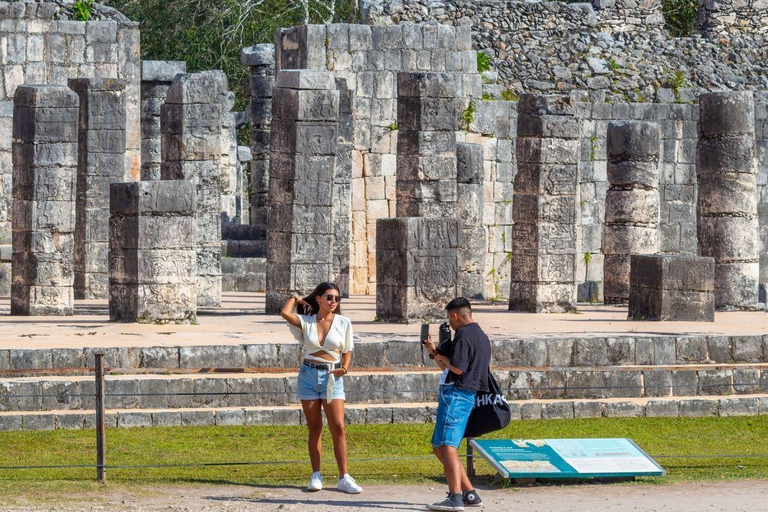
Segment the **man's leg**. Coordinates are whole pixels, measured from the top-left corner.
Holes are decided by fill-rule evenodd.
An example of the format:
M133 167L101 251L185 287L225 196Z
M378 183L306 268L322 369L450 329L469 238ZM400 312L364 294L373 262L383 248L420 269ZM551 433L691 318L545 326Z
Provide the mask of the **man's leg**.
M440 446L434 448L434 452L443 466L450 492L459 492L472 490L474 489L466 473L466 471L459 457L457 448L450 446Z

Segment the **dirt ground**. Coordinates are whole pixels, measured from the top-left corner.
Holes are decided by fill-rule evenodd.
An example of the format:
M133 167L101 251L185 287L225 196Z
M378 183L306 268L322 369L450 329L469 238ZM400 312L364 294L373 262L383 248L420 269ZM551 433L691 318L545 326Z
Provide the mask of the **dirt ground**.
M426 503L443 498L445 490L442 486L369 486L358 496L347 495L332 489L311 493L296 487L223 486L203 485L177 485L159 487L145 486L78 493L74 496L36 496L33 502L28 498L0 496L0 509L7 512L140 511L251 512L255 511L340 512L372 510L391 511L424 511ZM485 490L478 488L487 512L611 512L620 511L643 512L689 512L708 511L749 512L768 511L768 479L726 482L684 483L671 485L647 484L580 484L561 486L535 486Z

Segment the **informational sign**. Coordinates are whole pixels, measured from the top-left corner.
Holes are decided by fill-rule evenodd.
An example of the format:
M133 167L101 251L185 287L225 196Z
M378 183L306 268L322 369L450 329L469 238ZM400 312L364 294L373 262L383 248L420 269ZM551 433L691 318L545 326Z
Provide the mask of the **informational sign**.
M616 478L642 476L664 476L666 471L630 439L622 438L601 438L599 439L553 439L531 440L484 440L474 439L470 441L476 452L488 461L504 478Z

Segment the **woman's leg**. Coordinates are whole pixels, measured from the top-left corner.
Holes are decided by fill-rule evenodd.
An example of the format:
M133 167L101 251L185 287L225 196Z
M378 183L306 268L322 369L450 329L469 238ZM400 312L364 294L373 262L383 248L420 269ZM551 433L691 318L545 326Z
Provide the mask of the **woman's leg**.
M322 430L323 428L322 417L321 400L301 400L302 406L306 419L309 432L308 443L308 450L313 472L320 471L321 463Z
M335 399L330 402L323 401L323 404L328 422L329 429L332 435L333 441L334 452L339 471L339 478L348 473L347 446L345 432L344 411L345 401L340 399Z

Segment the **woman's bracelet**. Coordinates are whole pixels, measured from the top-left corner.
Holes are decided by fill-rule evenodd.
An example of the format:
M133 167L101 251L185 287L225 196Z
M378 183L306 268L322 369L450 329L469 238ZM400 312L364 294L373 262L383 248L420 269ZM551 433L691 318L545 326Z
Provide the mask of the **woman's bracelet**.
M341 365L341 369L345 370L344 371L344 375L348 374L348 371L346 367L342 366Z

